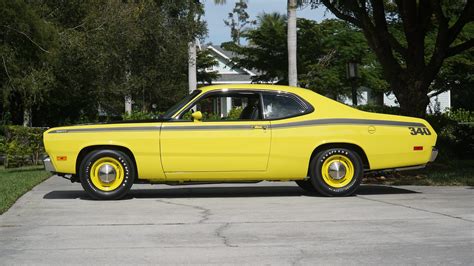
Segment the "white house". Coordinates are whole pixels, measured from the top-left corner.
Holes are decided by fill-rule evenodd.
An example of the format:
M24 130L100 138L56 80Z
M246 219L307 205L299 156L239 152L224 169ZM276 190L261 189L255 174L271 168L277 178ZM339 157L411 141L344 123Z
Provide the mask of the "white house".
M427 113L444 112L451 108L451 91L447 91L432 97L430 97L430 103L427 108ZM392 93L388 95L384 94L384 105L391 106L399 106L399 105L396 101L396 96ZM430 95L434 92L432 92L428 95Z
M237 55L230 51L224 49L219 46L213 45L208 45L202 48L204 49L208 49L210 53L217 61L218 65L205 70L211 72L216 71L220 75L218 79L212 81L213 84L248 84L252 83L252 77L258 75L253 71L249 70L245 68L237 67L235 63L231 59Z

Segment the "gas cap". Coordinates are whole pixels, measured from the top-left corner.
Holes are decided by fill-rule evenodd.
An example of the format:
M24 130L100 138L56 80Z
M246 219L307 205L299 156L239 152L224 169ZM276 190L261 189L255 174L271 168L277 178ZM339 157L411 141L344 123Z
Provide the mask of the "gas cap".
M377 131L376 130L375 126L369 126L368 128L368 132L369 134L373 134Z

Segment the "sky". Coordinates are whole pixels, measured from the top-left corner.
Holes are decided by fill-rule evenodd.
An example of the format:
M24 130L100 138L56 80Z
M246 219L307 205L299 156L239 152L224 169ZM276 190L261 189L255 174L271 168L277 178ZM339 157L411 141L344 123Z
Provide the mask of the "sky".
M231 12L235 5L236 0L227 0L226 5L218 5L214 4L214 0L204 0L205 10L205 15L204 19L207 21L208 27L208 36L205 41L206 43L211 42L214 44L218 44L231 40L230 35L230 28L224 25L224 19L228 18L228 13ZM286 7L287 1L283 0L249 0L247 12L249 13L251 19L256 19L257 15L264 13L278 12L286 15ZM325 8L321 7L312 10L310 6L297 9L297 16L299 17L320 21L329 18L333 18L334 16L328 12Z

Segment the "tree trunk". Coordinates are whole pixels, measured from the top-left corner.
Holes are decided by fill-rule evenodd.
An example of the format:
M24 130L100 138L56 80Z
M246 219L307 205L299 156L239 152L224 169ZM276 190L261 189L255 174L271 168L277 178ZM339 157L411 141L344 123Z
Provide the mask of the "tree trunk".
M423 82L418 80L411 80L413 81L404 82L402 81L395 87L392 86L395 95L400 106L401 111L402 115L417 117L421 117L422 118L426 116L427 107L430 101L428 96L429 88L429 84L423 84Z
M31 114L32 116L31 107L25 107L24 109L23 122L23 126L27 127L31 127L32 125L32 119Z
M287 33L288 55L288 81L290 86L297 86L297 27L296 23L297 21L296 12L297 4L297 0L288 0L287 5L287 14L288 24Z
M126 95L125 98L125 114L126 114L130 115L132 112L132 99L131 95Z
M196 47L196 43L193 41L188 43L188 57L189 55L188 62L188 78L189 94L197 88L197 77L196 60L197 54Z

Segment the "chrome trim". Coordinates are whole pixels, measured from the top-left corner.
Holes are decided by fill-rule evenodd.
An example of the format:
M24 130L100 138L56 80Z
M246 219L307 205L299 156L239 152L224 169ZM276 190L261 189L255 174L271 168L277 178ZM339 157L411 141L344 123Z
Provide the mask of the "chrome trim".
M199 126L164 126L163 125L162 130L224 130L233 129L231 130L238 129L254 129L254 125L221 125L223 126L217 125L201 125ZM258 125L261 126L263 125Z
M426 165L419 165L417 166L404 167L398 168L393 169L396 171L402 171L417 170L422 169L426 167Z
M52 164L51 160L49 156L47 156L47 157L43 159L43 164L46 171L51 172L56 172L56 171L53 164Z
M438 153L438 149L433 147L430 158L429 162L433 162L435 161L437 157L439 152Z
M127 131L152 131L156 130L158 131L160 130L160 126L149 126L147 127L119 127L91 128L85 128L71 129L67 129L55 130L48 132L49 134L62 133L72 133L91 132L99 132L122 131L120 132Z

